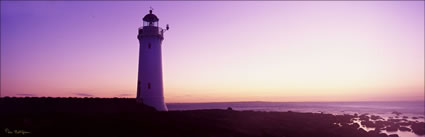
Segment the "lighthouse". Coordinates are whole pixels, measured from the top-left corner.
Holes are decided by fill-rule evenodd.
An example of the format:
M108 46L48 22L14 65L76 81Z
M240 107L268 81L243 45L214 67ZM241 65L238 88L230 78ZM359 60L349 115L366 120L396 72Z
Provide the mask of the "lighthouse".
M168 110L164 102L163 84L162 71L162 60L161 45L164 38L164 34L165 30L159 27L159 20L157 16L152 13L151 9L148 14L144 16L143 21L143 26L138 29L138 38L140 46L139 51L139 62L138 73L137 90L137 94L136 101L152 107L159 111L166 111ZM168 30L168 24L166 29Z

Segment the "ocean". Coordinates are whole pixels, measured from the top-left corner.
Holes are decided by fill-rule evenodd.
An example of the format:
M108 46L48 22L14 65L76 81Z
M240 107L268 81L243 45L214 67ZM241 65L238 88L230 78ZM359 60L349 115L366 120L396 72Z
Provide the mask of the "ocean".
M209 109L226 109L230 107L234 110L239 110L268 111L285 112L289 111L298 112L305 112L339 114L359 114L378 115L386 119L397 116L392 112L399 112L402 114L399 116L407 116L409 120L416 121L424 121L425 113L425 101L400 101L398 102L231 102L209 103L167 103L168 110L186 110ZM388 132L384 131L385 133L390 134L397 134L401 137L425 137L425 136L420 136L410 132L396 131L398 132ZM366 130L374 130L361 126Z
M367 113L372 114L377 114L385 116L390 115L395 111L400 112L404 115L409 116L424 116L425 112L425 102L421 101L412 101L410 102L231 102L209 103L168 103L167 106L169 110L185 110L208 109L226 109L231 106L235 110L243 110L266 111L271 111L284 112L288 111L301 112L323 112L335 114L352 114L356 113L361 114Z

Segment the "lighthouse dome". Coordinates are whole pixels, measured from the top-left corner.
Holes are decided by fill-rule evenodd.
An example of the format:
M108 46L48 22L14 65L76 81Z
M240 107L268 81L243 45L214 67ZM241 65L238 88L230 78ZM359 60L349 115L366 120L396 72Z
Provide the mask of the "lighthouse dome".
M152 14L152 10L150 10L150 13L144 16L143 21L150 22L155 22L159 21L158 17L156 15Z

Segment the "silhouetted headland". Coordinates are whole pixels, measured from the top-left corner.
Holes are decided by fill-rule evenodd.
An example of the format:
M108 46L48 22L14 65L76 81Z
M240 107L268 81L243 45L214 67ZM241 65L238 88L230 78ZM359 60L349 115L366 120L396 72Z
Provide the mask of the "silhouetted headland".
M419 135L425 135L425 122L409 121L401 119L391 119L385 120L378 116L358 115L337 115L322 113L274 112L236 111L231 108L215 109L159 112L152 108L141 104L137 104L135 98L32 98L0 98L0 136L39 136L55 136L59 137L76 136L103 136L126 137L130 136L147 137L388 137L389 135L378 132L381 130L410 130ZM377 129L370 131L366 131L362 128L359 128L360 124L369 127L374 127Z

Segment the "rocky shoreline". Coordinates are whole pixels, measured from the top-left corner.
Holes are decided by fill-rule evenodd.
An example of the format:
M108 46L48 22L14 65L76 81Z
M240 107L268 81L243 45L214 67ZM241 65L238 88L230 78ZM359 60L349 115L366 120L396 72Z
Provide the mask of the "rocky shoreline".
M19 136L23 134L27 136L116 136L124 137L131 136L162 137L257 137L397 137L397 134L387 134L381 131L407 131L412 132L418 135L425 135L425 123L395 114L397 117L385 118L371 114L337 115L322 113L276 112L237 111L229 109L196 110L180 111L158 112L149 107L135 103L135 99L110 98L112 99L90 98L0 98L0 136ZM366 130L360 127L374 128L372 130Z

